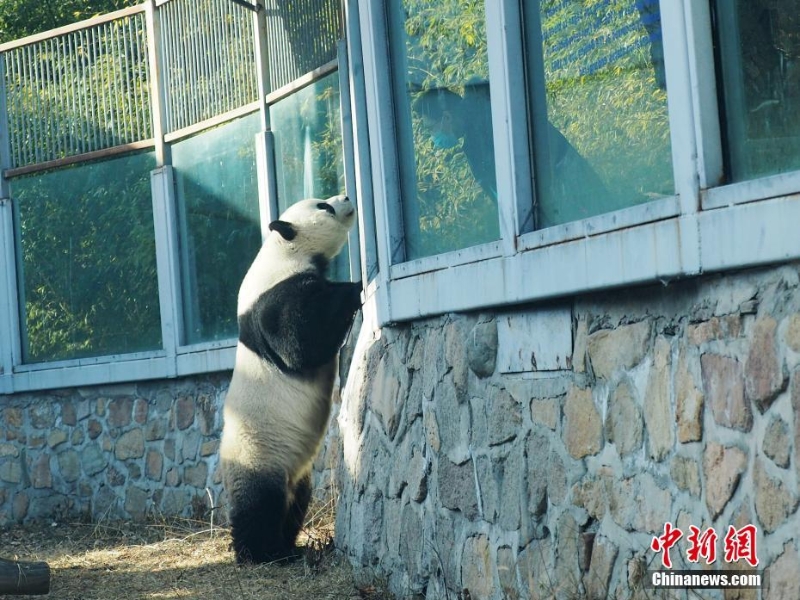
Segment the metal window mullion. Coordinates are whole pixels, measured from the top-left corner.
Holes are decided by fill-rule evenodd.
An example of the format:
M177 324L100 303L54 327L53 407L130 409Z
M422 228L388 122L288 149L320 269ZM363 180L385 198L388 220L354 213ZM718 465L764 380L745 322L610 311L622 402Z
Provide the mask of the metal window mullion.
M180 261L177 231L177 217L175 207L175 189L172 165L165 165L151 171L151 185L155 239L157 273L162 339L162 343L167 356L167 377L174 377L177 373L177 350L183 344L182 325L183 321L180 279Z
M681 216L679 220L680 228L680 238L674 242L679 245L685 273L698 273L701 268L700 230L697 214L700 206L699 161L697 144L698 134L696 127L695 112L687 22L687 17L691 18L692 11L686 9L686 0L662 0L660 4L664 53L668 108L675 188L680 200Z
M390 268L393 262L393 252L398 243L402 254L402 226L403 220L400 190L400 178L397 151L394 141L395 131L394 109L389 54L386 8L383 3L360 3L355 0L349 0L350 14L358 16L358 22L350 25L358 28L362 46L363 73L367 124L369 128L370 154L370 168L374 196L375 228L377 241L378 275L378 287L376 303L379 324L390 322L392 318L389 289Z
M519 235L533 230L533 192L525 92L525 70L523 59L522 15L519 2L504 0L500 2L485 2L492 124L494 143L500 233L505 255L513 255L516 251L516 240Z

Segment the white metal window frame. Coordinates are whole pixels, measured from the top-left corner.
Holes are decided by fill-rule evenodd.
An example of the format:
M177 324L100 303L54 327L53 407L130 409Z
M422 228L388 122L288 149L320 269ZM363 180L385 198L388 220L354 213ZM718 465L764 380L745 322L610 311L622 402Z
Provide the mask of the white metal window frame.
M20 342L20 310L16 276L16 258L13 203L9 198L8 181L0 177L0 260L4 267L0 273L0 394L135 381L165 379L233 369L237 338L188 345L183 343L182 293L174 178L170 157L170 144L253 113L260 111L262 131L255 136L262 235L268 234L267 224L278 215L274 165L274 146L269 128L269 109L271 105L334 72L339 71L346 184L349 195L368 198L359 212L360 226L369 227L371 201L361 182L369 178L356 172L359 161L352 160L353 152L363 152L368 142L352 128L362 117L354 116L352 111L363 105L363 93L350 94L351 79L346 44L341 43L338 59L271 93L267 94L266 59L262 42L264 32L263 21L258 12L253 16L259 91L261 100L173 132L165 132L165 108L162 95L163 82L152 41L149 48L153 110L153 139L135 149L154 149L159 166L150 173L156 248L156 257L162 340L162 348L152 351L27 364L23 363ZM352 272L367 275L366 266L375 261L362 254L358 232L352 234L350 263ZM146 10L149 41L158 38L159 16L152 1L136 10ZM0 165L8 164L7 135L0 138ZM69 28L85 27L111 17L104 15Z
M621 286L657 282L719 270L777 262L800 257L800 171L728 185L718 185L723 179L722 152L709 3L690 0L660 0L675 192L674 196L543 230L529 231L533 184L529 146L522 49L524 23L519 0L501 0L485 3L501 240L497 242L402 263L402 201L392 97L386 3L362 2L359 22L348 21L349 34L358 33L363 41L363 61L378 239L377 255L380 269L377 293L379 325L449 312L503 306Z

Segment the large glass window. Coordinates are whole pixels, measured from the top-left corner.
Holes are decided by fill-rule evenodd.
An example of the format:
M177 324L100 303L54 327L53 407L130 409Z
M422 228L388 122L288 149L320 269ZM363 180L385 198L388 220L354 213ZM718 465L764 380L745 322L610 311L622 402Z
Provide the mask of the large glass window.
M278 208L280 213L299 200L306 198L325 198L345 193L344 166L340 105L339 72L333 72L270 106L270 121L275 140L278 189ZM341 253L330 266L330 277L339 280L350 280L349 247L345 247Z
M18 248L18 272L20 279L23 360L28 363L142 351L161 348L161 334L150 174L155 165L153 153L143 153L16 178L11 181L11 194L17 206Z
M564 223L634 205L674 193L659 6L657 0L526 0L525 5L529 91L536 190L536 216L538 228Z
M498 240L499 232L484 6L483 0L391 0L388 4L402 197L406 260Z
M722 88L724 103L723 120L727 141L725 145L729 180L738 181L800 169L800 6L796 0L736 0L732 2L715 0L716 18Z
M244 275L261 245L255 153L255 136L260 127L259 114L253 114L174 144L172 148L178 203L185 342L189 344L235 337L237 333L236 309L238 290Z

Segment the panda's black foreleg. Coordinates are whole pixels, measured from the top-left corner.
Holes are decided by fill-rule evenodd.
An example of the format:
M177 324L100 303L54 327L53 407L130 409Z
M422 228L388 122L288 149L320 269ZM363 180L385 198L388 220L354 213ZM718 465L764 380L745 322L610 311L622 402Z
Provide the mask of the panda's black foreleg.
M294 490L294 495L292 503L289 507L284 525L284 539L287 545L295 546L297 537L304 524L307 511L311 500L312 494L311 476L310 472L299 479Z
M229 517L233 550L238 564L257 564L282 560L295 557L293 542L290 546L284 536L284 525L287 514L287 498L286 479L283 474L265 474L252 471L239 470L228 487L229 499Z

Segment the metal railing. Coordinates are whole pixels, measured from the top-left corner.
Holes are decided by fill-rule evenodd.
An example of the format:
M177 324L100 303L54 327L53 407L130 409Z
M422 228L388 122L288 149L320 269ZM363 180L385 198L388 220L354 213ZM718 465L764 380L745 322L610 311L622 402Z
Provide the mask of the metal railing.
M149 139L153 136L150 108L150 78L144 4L100 17L86 24L78 24L2 45L6 97L10 169L16 169Z

